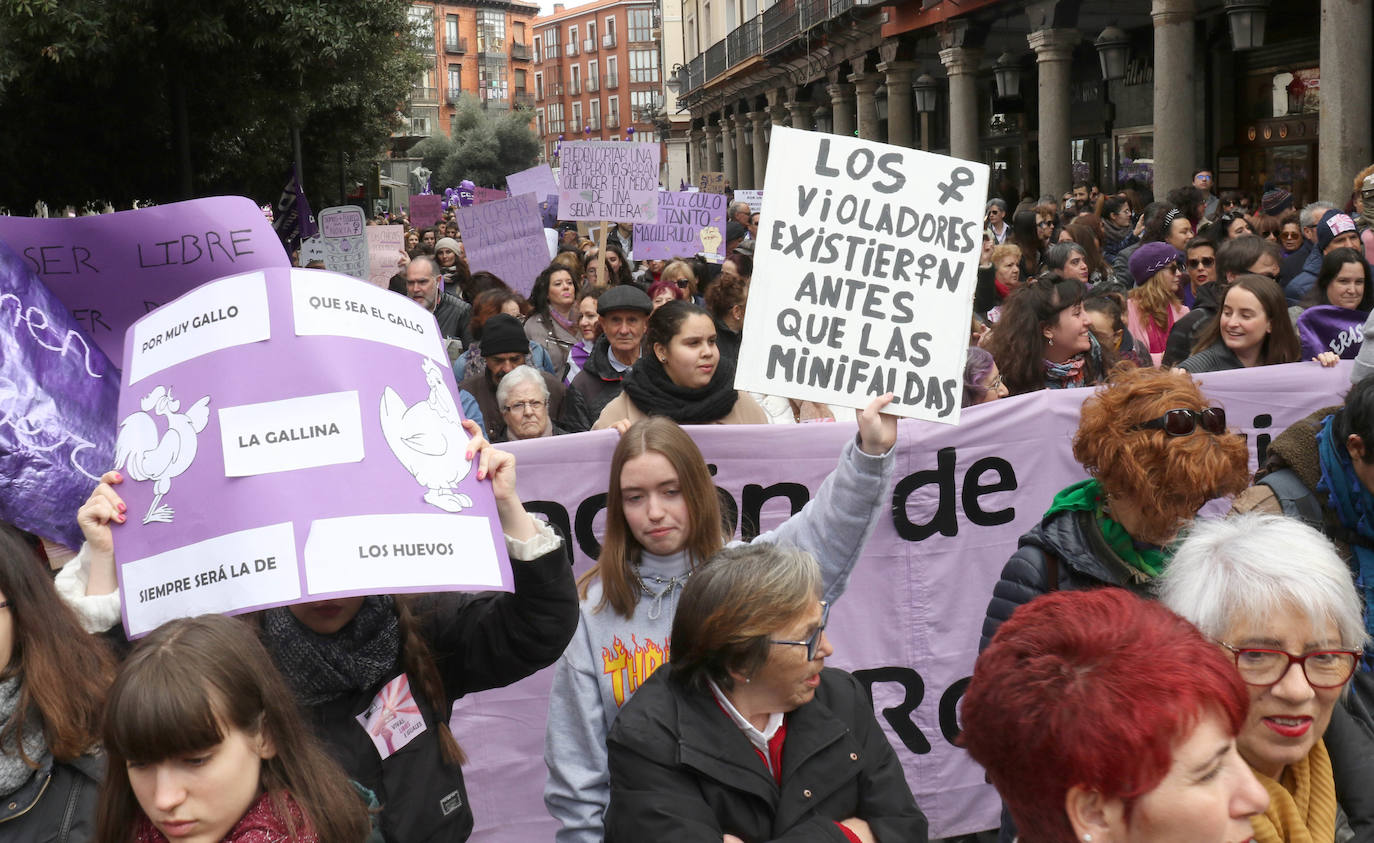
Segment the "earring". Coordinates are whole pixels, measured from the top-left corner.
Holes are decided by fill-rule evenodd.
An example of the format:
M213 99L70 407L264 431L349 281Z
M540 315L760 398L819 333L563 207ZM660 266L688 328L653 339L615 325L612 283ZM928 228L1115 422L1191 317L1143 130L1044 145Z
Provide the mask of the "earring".
M1054 343L1053 336L1051 335L1047 335L1046 340L1049 347L1053 347Z
M1083 840L1087 843L1091 843L1092 839L1093 839L1091 833L1083 835Z

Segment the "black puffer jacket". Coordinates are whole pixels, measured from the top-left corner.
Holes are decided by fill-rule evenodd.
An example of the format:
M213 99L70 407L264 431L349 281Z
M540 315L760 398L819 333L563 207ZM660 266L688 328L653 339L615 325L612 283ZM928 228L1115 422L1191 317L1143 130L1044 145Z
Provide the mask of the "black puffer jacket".
M1048 517L1018 540L1018 548L1004 567L986 612L979 649L985 649L1000 626L1018 607L1051 590L1084 590L1107 586L1120 586L1149 597L1146 578L1120 558L1106 543L1092 513L1085 511L1064 511ZM1052 555L1057 563L1057 586L1052 588L1047 560Z
M588 417L593 421L597 419L604 407L619 395L623 387L623 373L616 370L609 361L610 347L606 336L598 338L584 366L571 383L571 388L581 394Z
M66 763L52 763L37 772L27 784L0 801L0 840L33 843L87 843L96 839L95 816L99 787L105 772L104 756L87 755Z

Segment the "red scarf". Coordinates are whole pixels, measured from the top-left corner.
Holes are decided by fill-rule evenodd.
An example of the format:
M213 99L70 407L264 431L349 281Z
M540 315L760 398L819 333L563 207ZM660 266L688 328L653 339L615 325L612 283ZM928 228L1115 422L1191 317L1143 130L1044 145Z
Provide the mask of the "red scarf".
M264 792L223 839L226 843L287 843L292 840L286 821L275 812L268 794ZM295 843L318 843L319 838L305 819L300 807L289 794L284 794L293 823L298 831ZM136 828L135 843L168 843L168 838L159 831L145 815L141 814Z

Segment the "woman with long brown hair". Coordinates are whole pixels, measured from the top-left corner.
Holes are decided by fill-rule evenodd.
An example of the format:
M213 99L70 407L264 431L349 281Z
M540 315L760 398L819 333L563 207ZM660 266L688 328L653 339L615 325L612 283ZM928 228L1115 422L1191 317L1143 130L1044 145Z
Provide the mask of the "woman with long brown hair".
M1011 395L1045 389L1093 386L1105 381L1108 372L1117 361L1114 351L1101 346L1092 331L1092 319L1084 312L1083 301L1086 289L1081 281L1050 276L1022 286L1003 304L1000 318L988 341L988 349L992 352Z
M103 642L85 633L75 613L58 597L45 563L11 527L0 525L0 664L5 665L0 674L0 840L49 840L58 827L71 830L64 841L93 841L97 787L105 766L98 755L101 717L107 688L113 677L112 659Z
M579 630L556 667L547 727L545 759L550 771L544 802L563 827L556 836L559 843L602 840L604 811L610 794L605 737L622 704L668 657L668 637L684 583L728 541L734 525L723 526L719 501L704 458L685 430L667 418L653 417L636 423L623 433L612 459L606 507L606 530L596 565L582 577ZM859 435L845 444L839 466L798 514L752 541L796 546L813 554L821 563L824 599L833 601L843 593L851 570L883 510L893 467L896 418L881 412L893 397L889 394L874 400L858 417Z

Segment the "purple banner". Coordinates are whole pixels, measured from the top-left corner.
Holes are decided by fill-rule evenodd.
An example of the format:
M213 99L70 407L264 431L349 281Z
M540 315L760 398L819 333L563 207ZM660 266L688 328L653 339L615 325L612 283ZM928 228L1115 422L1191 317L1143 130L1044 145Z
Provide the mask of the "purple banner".
M258 272L212 281L151 314L128 330L114 464L128 477L120 492L129 507L129 522L114 529L126 630L141 635L172 618L208 612L232 613L345 595L473 589L511 589L510 573L489 484L475 481L475 463L464 459L468 437L462 429L451 368L433 317L407 298L342 275L300 269Z
M560 149L560 218L567 220L608 221L637 223L657 221L658 184L660 149L657 143L632 143L605 141L563 142Z
M528 296L537 276L549 263L548 250L541 213L533 194L523 194L512 198L456 209L455 216L466 251L468 264L473 272L485 270L493 273L522 295Z
M443 215L443 197L436 194L422 194L410 196L409 217L412 226L416 228L424 228L433 226Z
M289 260L275 231L255 203L245 197L214 197L113 214L51 219L0 216L0 237L24 259L112 360L122 360L124 333L133 322L155 308L216 277L265 268L289 266Z
M541 198L558 194L558 185L548 164L540 164L533 167L507 176L507 185L511 196L515 196L525 193L532 193Z
M1308 360L1326 351L1333 351L1342 359L1355 359L1359 353L1364 340L1363 327L1370 314L1364 311L1354 310L1333 305L1319 305L1304 310L1297 319L1296 325L1300 340L1302 360Z
M74 515L111 463L114 450L114 422L120 375L107 357L19 255L0 242L0 520L76 549L83 540Z
M635 223L633 234L634 252L636 260L657 259L689 258L700 253L724 259L724 232L726 221L727 197L722 194L660 191L658 221L654 223Z

